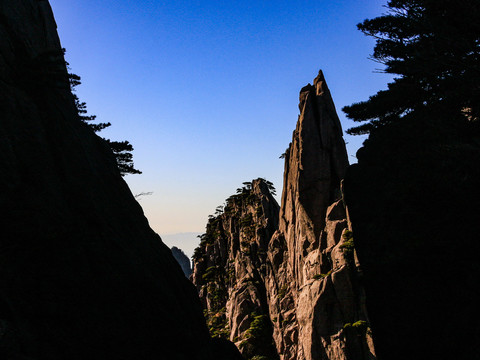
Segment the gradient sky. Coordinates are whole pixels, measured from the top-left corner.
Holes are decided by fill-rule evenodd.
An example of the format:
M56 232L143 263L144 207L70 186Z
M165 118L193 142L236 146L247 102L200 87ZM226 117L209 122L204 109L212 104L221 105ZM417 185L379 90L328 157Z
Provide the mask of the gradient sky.
M62 44L67 50L66 58L74 72L82 77L82 85L76 89L80 99L86 101L90 113L97 115L99 121L112 123L111 127L99 134L114 140L128 140L134 145L134 166L143 171L143 175L130 175L125 178L133 193L154 192L140 200L152 228L160 234L187 232L203 232L208 216L245 181L262 176L273 182L281 196L283 163L279 158L289 144L298 116L298 95L301 88L314 79L319 69L323 70L345 130L353 125L340 110L343 106L366 99L385 86L390 77L374 72L382 66L369 59L374 43L355 28L357 23L384 13L386 0L251 1L70 0L50 0L55 15ZM351 163L363 139L346 135Z

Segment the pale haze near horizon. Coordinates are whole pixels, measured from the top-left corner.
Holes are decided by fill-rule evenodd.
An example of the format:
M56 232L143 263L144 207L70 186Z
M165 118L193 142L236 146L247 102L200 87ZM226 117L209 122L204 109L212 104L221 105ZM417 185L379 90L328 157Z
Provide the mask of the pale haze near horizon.
M50 0L55 16L62 45L67 49L66 58L74 72L83 78L77 93L100 122L111 122L112 126L98 135L115 140L128 140L133 144L135 167L144 172L140 175L127 175L125 179L133 193L153 192L138 199L152 228L161 235L167 245L180 247L190 256L197 241L195 235L203 232L208 216L245 181L260 177L271 180L277 189L277 201L281 196L284 161L278 158L288 146L298 117L298 96L300 89L315 78L319 69L323 71L344 130L355 125L340 112L343 106L364 100L386 86L391 77L375 72L382 66L367 59L373 50L374 42L356 29L357 22L383 14L385 1L279 1L270 3L254 1L181 1L163 2L151 0L103 0ZM345 135L351 163L364 138Z

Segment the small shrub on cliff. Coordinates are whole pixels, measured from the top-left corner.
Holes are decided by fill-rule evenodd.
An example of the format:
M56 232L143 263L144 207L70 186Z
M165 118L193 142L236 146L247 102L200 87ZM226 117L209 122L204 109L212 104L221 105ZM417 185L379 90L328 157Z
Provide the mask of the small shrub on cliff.
M362 331L367 329L367 322L363 320L360 320L353 323L345 323L343 327L345 329L354 329L358 331Z
M277 296L279 300L283 299L285 296L288 290L288 286L286 285L282 287L278 290L278 294Z
M246 331L247 337L248 338L260 339L267 338L270 336L269 330L269 320L267 315L256 315L256 313L252 313L252 316L254 316L254 319L250 325L249 329Z
M367 322L363 320L360 320L356 322L351 325L354 328L359 330L366 329L367 325Z
M313 277L313 279L317 280L325 278L329 276L330 274L331 276L332 271L331 269L328 273L324 274L323 273L319 274L315 274Z
M353 259L354 247L354 243L353 234L351 231L347 230L343 233L342 237L345 241L340 247L344 254L347 259Z
M203 248L199 246L200 247L195 248L192 258L194 263L195 262L200 261L201 257L202 259L204 255Z
M128 174L141 174L142 172L134 168L132 151L134 150L133 146L127 141L114 141L104 138L102 138L109 146L115 157L121 176L124 176ZM111 122L103 123L93 123L96 119L96 115L88 115L87 106L85 102L80 101L75 92L75 88L81 84L81 79L78 75L71 73L68 74L71 91L74 98L79 120L87 125L96 133L97 133L106 128L111 126ZM69 64L65 60L66 67L70 72ZM65 49L63 49L64 53Z
M251 213L247 214L239 220L239 225L243 227L248 227L252 225L253 223L253 217Z
M230 334L230 330L228 326L228 321L226 317L225 312L211 313L207 312L205 315L207 323L211 337L216 338L221 338L228 339Z
M211 266L204 271L206 272L202 275L202 279L207 283L214 281L216 276L217 270L216 266Z
M353 232L349 230L345 230L342 236L343 236L344 239L347 240L353 239Z

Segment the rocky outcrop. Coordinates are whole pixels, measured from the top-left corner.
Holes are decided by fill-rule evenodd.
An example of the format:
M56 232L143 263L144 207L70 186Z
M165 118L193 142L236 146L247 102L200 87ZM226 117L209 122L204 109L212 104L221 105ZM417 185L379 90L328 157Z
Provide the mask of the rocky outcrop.
M278 359L272 339L272 325L268 316L269 310L265 286L268 262L266 250L270 239L278 226L278 205L270 192L272 184L262 179L257 179L238 189L237 194L230 197L223 206L218 207L215 216L211 216L206 227L206 233L201 236L201 242L194 254L194 270L192 279L198 290L203 304L208 326L213 337L227 338L234 342L245 357L249 359L264 356L270 359Z
M329 91L321 71L313 83L300 91L300 114L291 144L285 153L284 185L277 227L276 206L271 208L271 214L267 223L271 226L268 232L257 231L265 226L264 217L254 217L252 208L251 226L258 230L252 233L258 241L246 242L247 250L241 252L242 238L231 241L240 230L231 227L226 214L212 218L207 226L207 234L220 234L205 239L195 260L194 281L198 288L206 310L211 309L210 298L214 297L220 281L214 282L215 286L201 282L226 270L230 283L222 293L222 300L225 334L232 340L239 336L238 346L242 349L255 317L246 316L253 311L273 328L272 336L278 356L283 360L355 359L362 360L375 358L365 306L365 299L360 281L361 273L355 254L352 235L340 187L348 165L347 156L340 123ZM252 190L253 198L268 197ZM234 217L243 218L249 213L242 212ZM255 352L242 351L247 358ZM253 285L243 285L247 279ZM250 247L251 242L255 244L253 252ZM226 237L220 235L229 229ZM247 264L239 268L237 264Z
M321 71L313 83L303 88L300 93L300 116L290 145L285 154L284 186L280 213L279 228L269 243L268 252L271 266L268 273L268 296L270 307L270 317L278 319L274 324L274 337L281 359L287 360L346 359L363 359L374 358L373 348L368 346L370 339L367 316L364 310L364 299L359 282L359 270L354 258L354 250L340 187L348 165L348 161L340 123L329 91Z
M182 250L174 246L171 249L172 254L177 262L178 262L181 268L186 277L189 278L192 273L192 270L189 258L187 256Z
M107 144L79 121L70 88L62 52L50 6L46 0L10 0L0 2L0 183L0 207L2 211L0 230L0 358L5 359L169 359L196 359L229 358L229 346L212 347L195 289L185 277L170 251L150 228L141 208L120 176L115 159Z

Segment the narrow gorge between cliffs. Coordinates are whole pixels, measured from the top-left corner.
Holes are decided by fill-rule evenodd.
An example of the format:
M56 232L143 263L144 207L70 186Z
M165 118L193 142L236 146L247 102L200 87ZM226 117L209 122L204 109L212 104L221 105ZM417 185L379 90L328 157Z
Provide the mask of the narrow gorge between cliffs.
M352 130L370 133L357 154L358 163L349 164L342 126L323 72L299 91L298 119L289 145L282 157L284 168L280 205L276 200L275 185L261 176L243 183L209 218L191 262L180 247L169 248L151 228L141 206L122 177L112 145L81 120L78 97L72 93L72 77L67 67L49 0L0 0L0 288L0 360L336 360L477 359L480 335L477 286L480 270L477 253L480 193L480 122L478 98L479 36L468 27L477 25L480 12L477 2L457 3L418 1L390 1L387 6L406 10L395 13L398 21L411 20L408 8L416 10L411 26L433 26L429 36L413 35L409 42L399 35L402 49L419 40L430 41L439 30L441 43L415 49L409 56L434 48L434 55L448 47L447 55L455 57L461 46L471 46L460 61L431 61L414 69L381 94L380 110L361 103L343 108L356 121L371 121ZM458 29L462 41L451 41L450 29ZM439 79L439 86L422 85L433 78ZM435 77L436 66L451 66ZM460 10L462 22L451 15Z

